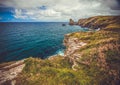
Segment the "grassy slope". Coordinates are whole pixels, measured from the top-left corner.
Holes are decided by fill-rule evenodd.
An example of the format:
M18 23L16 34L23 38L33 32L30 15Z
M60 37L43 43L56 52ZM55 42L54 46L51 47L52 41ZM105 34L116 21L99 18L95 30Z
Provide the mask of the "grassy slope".
M22 72L16 79L17 82L15 83L18 85L118 85L116 84L120 83L120 67L119 69L120 61L120 17L113 17L107 16L101 17L102 16L97 17L94 17L86 19L83 19L78 21L78 25L85 27L95 28L98 27L105 28L100 31L94 32L81 32L71 33L68 38L73 37L80 39L78 40L87 43L87 45L77 50L74 54L76 53L80 53L81 55L81 57L77 63L78 63L77 71L72 70L72 68L71 68L73 63L71 62L70 61L69 57L65 57L57 56L50 59L41 60L41 59L34 58L30 58L26 59L25 63L26 65ZM84 61L85 61L89 63L90 64L82 64L80 63Z
M60 56L57 56L51 59L42 60L40 59L30 58L25 61L26 65L23 71L18 77L17 79L16 77L17 83L17 85L81 85L79 84L84 85L89 85L90 78L85 75L85 74L82 70L77 72L76 72L71 69L71 65L73 65L69 62L69 58L64 58Z

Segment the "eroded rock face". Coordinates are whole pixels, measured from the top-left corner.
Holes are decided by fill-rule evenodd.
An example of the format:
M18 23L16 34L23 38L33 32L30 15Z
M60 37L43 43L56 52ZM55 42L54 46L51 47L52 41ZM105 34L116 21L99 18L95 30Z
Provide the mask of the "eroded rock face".
M64 45L68 47L67 48L65 52L65 56L69 56L75 52L75 51L79 49L83 46L87 44L83 42L79 42L78 38L67 38L69 39L65 40L64 39ZM65 43L66 42L67 40L67 43Z
M88 43L80 42L78 38L71 38L67 37L70 35L68 34L67 34L64 39L64 44L66 47L65 54L64 52L64 57L69 57L70 58L70 62L72 62L73 63L72 68L73 70L77 71L76 67L79 65L77 63L81 57L81 54L77 53L74 53L81 48L81 47L86 45ZM84 63L86 62L82 62L80 63Z
M12 80L17 77L17 75L21 72L22 72L23 69L25 65L24 62L24 60L19 60L21 61L18 61L9 65L5 66L0 68L0 85L4 85L5 82L10 81L11 81L12 84L14 82ZM11 85L16 85L14 84L13 84Z
M75 24L74 20L70 19L69 24L70 25L75 25Z

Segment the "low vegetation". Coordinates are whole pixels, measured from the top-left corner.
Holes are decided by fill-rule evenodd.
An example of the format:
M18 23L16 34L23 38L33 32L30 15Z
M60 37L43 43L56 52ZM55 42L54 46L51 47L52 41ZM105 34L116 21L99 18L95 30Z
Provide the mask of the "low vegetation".
M25 61L26 65L24 69L23 68L23 72L18 76L20 77L16 78L17 82L16 84L19 85L89 85L90 78L81 70L82 71L77 71L77 72L72 70L71 67L72 64L69 62L69 58L64 58L61 56L56 56L52 59L47 59L43 60L35 58L30 58Z

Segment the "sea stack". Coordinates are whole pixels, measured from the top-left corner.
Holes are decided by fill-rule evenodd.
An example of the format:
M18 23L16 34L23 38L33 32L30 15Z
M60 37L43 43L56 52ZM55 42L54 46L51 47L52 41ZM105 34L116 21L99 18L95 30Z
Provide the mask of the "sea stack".
M69 24L70 25L75 25L75 24L74 20L70 19Z

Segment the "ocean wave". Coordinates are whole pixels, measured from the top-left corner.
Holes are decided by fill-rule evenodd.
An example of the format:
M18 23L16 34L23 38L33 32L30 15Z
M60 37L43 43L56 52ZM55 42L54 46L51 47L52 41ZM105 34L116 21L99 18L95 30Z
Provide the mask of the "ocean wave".
M59 55L64 56L64 49L60 49L56 51L56 55Z

